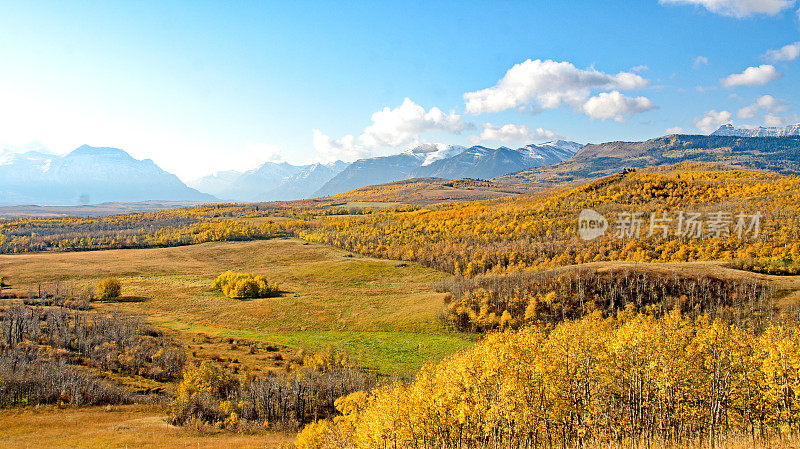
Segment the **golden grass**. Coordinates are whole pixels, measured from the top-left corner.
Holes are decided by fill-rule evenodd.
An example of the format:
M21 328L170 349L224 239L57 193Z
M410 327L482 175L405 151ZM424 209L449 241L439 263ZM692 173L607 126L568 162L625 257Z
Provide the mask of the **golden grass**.
M437 331L434 316L442 304L442 295L431 292L429 283L445 275L415 264L397 268L397 262L357 256L346 258L347 252L320 245L305 245L298 240L281 239L264 241L209 243L184 247L0 256L0 272L7 276L7 282L21 291L40 282L94 283L107 276L117 276L123 283L123 295L129 299L140 298L145 301L117 302L101 306L193 323L229 327L232 323L239 327L263 330L288 330ZM283 293L280 297L251 300L230 299L210 289L213 279L224 270L244 271L264 275L278 282Z
M322 346L339 343L371 363L369 368L384 372L413 371L426 361L442 357L471 343L469 339L442 331L434 317L443 304L443 294L431 292L430 283L447 275L414 263L406 264L356 255L324 245L310 244L294 239L276 239L267 241L206 243L184 247L6 255L0 255L0 271L16 293L23 294L40 283L92 284L108 276L118 277L123 283L123 298L120 302L94 303L95 308L142 314L155 324L176 330L194 333L208 331L218 337L234 337L287 344L297 348L318 349ZM280 297L249 300L231 299L211 290L213 279L226 270L243 271L264 275L277 282L282 293ZM407 345L394 343L411 339Z
M262 433L255 435L244 435L228 432L209 434L190 429L171 426L164 419L166 413L163 408L155 406L132 405L130 406L90 407L60 409L52 406L47 407L0 410L0 449L49 448L190 448L214 449L219 448L273 448L286 447L295 436L276 432Z

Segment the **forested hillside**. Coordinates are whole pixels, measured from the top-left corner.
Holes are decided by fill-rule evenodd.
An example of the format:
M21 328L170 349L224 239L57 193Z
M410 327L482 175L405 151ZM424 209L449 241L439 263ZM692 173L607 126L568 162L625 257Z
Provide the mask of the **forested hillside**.
M709 162L749 169L767 170L783 174L800 174L800 137L752 137L685 135L670 135L641 142L613 142L587 145L577 152L574 157L562 163L523 171L497 178L498 181L511 183L528 182L552 186L586 181L620 172L626 169L652 167L688 162Z
M382 257L412 260L455 274L470 276L484 272L499 273L526 268L546 268L601 260L662 261L727 260L738 258L800 258L800 233L797 198L800 193L800 178L749 171L713 169L700 165L685 165L615 175L575 188L565 188L540 195L467 203L371 210L356 214L321 216L317 219L291 222L286 227L300 237ZM605 216L611 225L605 236L589 241L581 240L577 234L578 215L585 208L594 209ZM705 221L699 235L676 234L679 212L701 214ZM758 212L761 216L759 235L734 233L739 215L754 215ZM641 212L641 226L637 235L616 236L621 231L614 224L622 213L623 218ZM717 212L731 213L726 234L708 233L707 220ZM649 235L650 216L663 218L666 213L672 227L664 238L662 228Z

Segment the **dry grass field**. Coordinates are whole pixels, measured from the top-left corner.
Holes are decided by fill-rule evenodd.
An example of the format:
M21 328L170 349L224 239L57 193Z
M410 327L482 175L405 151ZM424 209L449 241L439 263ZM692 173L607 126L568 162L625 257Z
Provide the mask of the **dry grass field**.
M108 276L117 276L123 283L123 295L119 301L93 303L93 308L140 314L184 343L189 360L209 359L258 372L284 368L303 359L299 351L323 349L331 345L345 351L366 369L386 374L415 372L424 362L436 360L472 344L472 339L441 330L434 317L442 305L442 294L431 292L430 283L446 275L419 265L353 255L345 251L291 239L278 239L265 241L210 243L183 247L82 252L59 252L0 256L0 272L10 286L3 292L21 295L39 288L67 288L91 285ZM49 407L0 410L0 448L68 447L95 448L120 447L259 448L279 447L292 441L295 436L279 434L241 435L225 432L209 434L167 425L165 409L154 406L63 408ZM214 278L227 269L262 274L279 283L280 297L250 300L230 299L210 289ZM142 381L115 375L116 381L131 385Z
M286 447L295 436L279 433L261 433L257 435L239 434L229 432L201 433L192 429L171 426L164 420L165 412L161 407L139 405L123 406L69 408L62 409L52 406L33 408L0 410L0 449L50 448L54 449L69 448L103 449L112 448L185 448L189 449L256 448L262 449Z
M95 303L94 307L145 315L154 324L180 332L189 345L200 338L234 338L287 345L295 349L318 349L334 345L346 350L369 369L386 373L415 371L424 361L438 359L472 343L461 336L442 332L435 320L435 314L442 307L443 295L431 291L430 284L445 274L415 264L364 257L323 245L308 244L292 238L261 241L209 243L182 247L81 252L61 252L0 256L0 271L13 292L22 295L41 284L51 287L57 281L62 287L92 284L107 276L117 276L123 283L123 298L111 303ZM244 271L264 275L278 282L281 293L279 297L249 300L230 299L210 289L213 279L225 270Z

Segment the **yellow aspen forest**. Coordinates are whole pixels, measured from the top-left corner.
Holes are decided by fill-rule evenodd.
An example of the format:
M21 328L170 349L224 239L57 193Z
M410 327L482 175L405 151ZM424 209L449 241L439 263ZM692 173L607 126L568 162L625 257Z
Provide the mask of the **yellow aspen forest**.
M356 214L317 214L315 219L291 222L292 232L299 237L385 258L412 260L444 271L469 277L483 273L501 273L530 268L539 269L597 261L620 260L643 262L681 262L705 260L763 259L800 260L800 178L740 170L712 169L704 165L684 164L663 169L650 169L612 176L579 187L562 189L530 196L476 202L360 211ZM749 214L762 213L759 235L731 232L720 235L710 234L704 228L700 237L649 232L646 219L639 235L583 241L577 237L577 215L586 208L594 209L611 219L621 212L651 214L658 217L679 212ZM610 227L609 235L617 231Z
M615 447L719 445L737 441L751 442L772 441L774 445L800 431L800 330L792 317L758 332L706 317L688 318L675 310L661 317L635 312L632 306L607 319L597 312L578 320L564 322L552 328L530 327L523 330L492 333L475 347L422 370L412 382L401 382L341 398L335 403L342 416L308 425L298 437L297 448L307 449L416 447L421 448L460 448Z

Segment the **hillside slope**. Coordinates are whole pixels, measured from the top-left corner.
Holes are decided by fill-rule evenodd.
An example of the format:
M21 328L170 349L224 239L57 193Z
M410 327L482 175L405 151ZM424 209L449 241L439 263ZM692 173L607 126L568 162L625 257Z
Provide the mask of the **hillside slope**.
M630 169L668 165L684 162L707 162L759 170L766 170L783 174L800 174L800 137L751 137L687 135L670 135L641 142L614 142L586 145L568 160L554 165L536 168L498 177L495 181L509 183L527 182L544 185L555 185L580 182L605 176Z
M465 147L424 144L412 149L402 154L358 160L349 166L317 191L317 196L330 196L367 186L387 183L414 178L432 178L459 179L463 178L486 179L534 167L557 163L573 156L582 145L577 143L559 140L538 145L533 144L515 149L504 147L494 149L481 146Z

